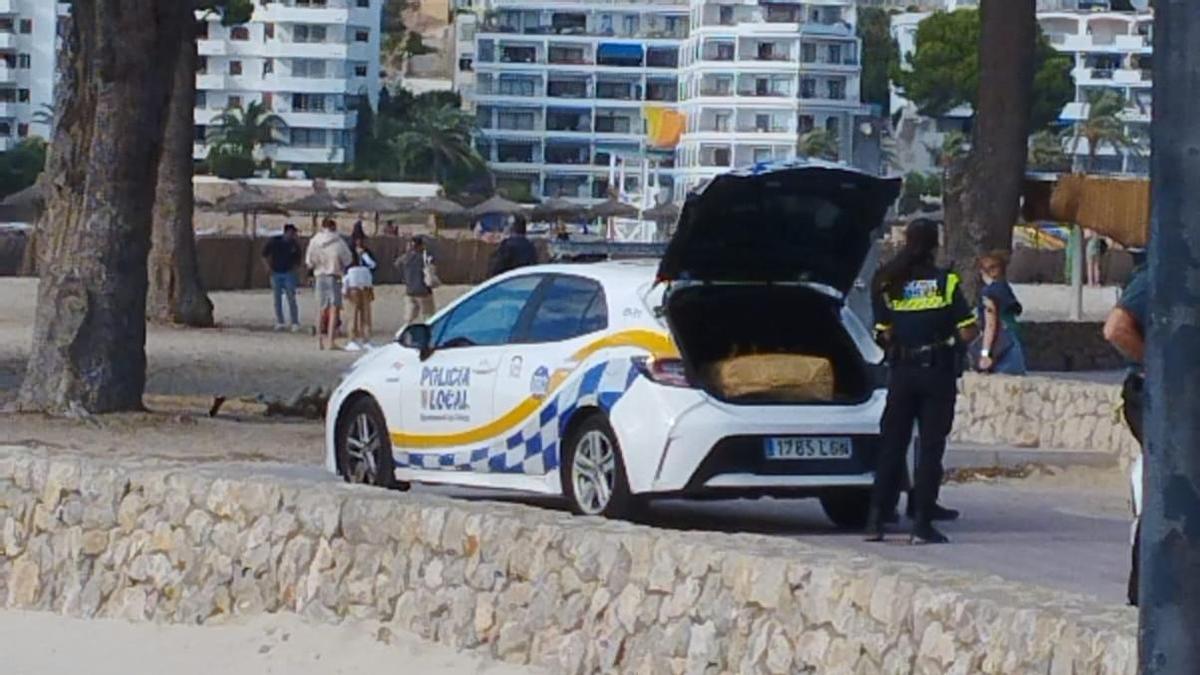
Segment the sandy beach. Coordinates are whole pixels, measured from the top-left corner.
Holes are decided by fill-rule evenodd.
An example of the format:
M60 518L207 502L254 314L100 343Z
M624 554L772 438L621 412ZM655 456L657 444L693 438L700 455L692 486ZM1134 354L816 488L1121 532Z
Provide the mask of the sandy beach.
M64 675L84 672L94 675L128 675L132 673L170 673L174 675L266 675L352 675L391 672L431 675L534 675L541 670L489 661L439 645L431 644L378 623L345 623L337 626L309 623L292 614L258 616L248 621L212 626L161 625L108 619L76 619L48 613L7 611L0 613L1 670L8 675Z

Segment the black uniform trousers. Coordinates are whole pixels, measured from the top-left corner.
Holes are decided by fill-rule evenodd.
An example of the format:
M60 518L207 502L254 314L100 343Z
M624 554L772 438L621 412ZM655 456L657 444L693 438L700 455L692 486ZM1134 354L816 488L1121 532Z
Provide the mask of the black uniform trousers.
M957 374L952 350L947 350L945 355L940 354L924 363L897 362L891 366L887 401L881 424L882 435L872 502L877 512L881 513L896 503L906 468L905 462L912 435L914 423L918 425L920 445L915 468L913 489L909 497L915 500L915 518L927 521L936 501L943 475L942 465L946 447L946 439L952 427L957 391Z

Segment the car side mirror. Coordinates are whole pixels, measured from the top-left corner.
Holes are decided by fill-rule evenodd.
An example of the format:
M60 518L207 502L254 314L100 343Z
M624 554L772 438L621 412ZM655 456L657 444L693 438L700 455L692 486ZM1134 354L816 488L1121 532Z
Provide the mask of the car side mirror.
M432 332L429 326L425 324L412 324L403 329L397 339L397 342L404 347L417 350L419 352L421 360L425 360L432 352Z

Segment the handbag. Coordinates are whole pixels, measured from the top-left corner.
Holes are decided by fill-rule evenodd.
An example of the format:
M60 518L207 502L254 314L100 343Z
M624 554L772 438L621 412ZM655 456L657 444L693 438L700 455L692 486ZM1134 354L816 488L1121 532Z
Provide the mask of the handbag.
M436 267L431 257L426 256L424 260L423 272L423 276L425 284L428 288L433 289L440 287L442 283L436 272Z

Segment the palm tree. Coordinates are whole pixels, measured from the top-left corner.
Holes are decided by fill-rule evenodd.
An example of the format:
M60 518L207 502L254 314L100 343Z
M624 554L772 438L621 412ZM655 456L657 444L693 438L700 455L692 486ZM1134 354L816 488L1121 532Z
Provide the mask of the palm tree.
M798 144L797 151L802 157L823 159L837 161L839 154L839 140L836 133L825 129L813 129L801 135Z
M1070 169L1070 161L1064 149L1064 139L1062 133L1051 129L1044 129L1034 134L1030 137L1028 153L1028 164L1031 170L1061 173Z
M288 126L280 116L270 112L261 102L253 101L243 110L239 105L228 108L214 120L209 136L211 143L216 147L227 147L251 156L258 146L274 144L284 144L288 141L280 132Z
M487 165L473 146L472 135L475 128L474 116L451 106L422 106L413 110L389 141L399 161L403 174L427 175L440 182L445 180L452 170L480 170ZM418 167L424 162L428 162L429 172L420 171Z
M926 149L930 153L935 165L946 171L954 161L966 155L970 148L969 137L961 131L951 131L944 134L941 145L934 145L926 144Z
M1103 90L1089 95L1086 119L1076 123L1073 130L1072 155L1077 155L1079 144L1086 139L1088 146L1086 170L1090 173L1094 170L1095 160L1101 148L1106 145L1118 152L1124 150L1134 154L1141 154L1141 149L1137 142L1127 134L1121 115L1125 108L1124 98L1112 90Z

